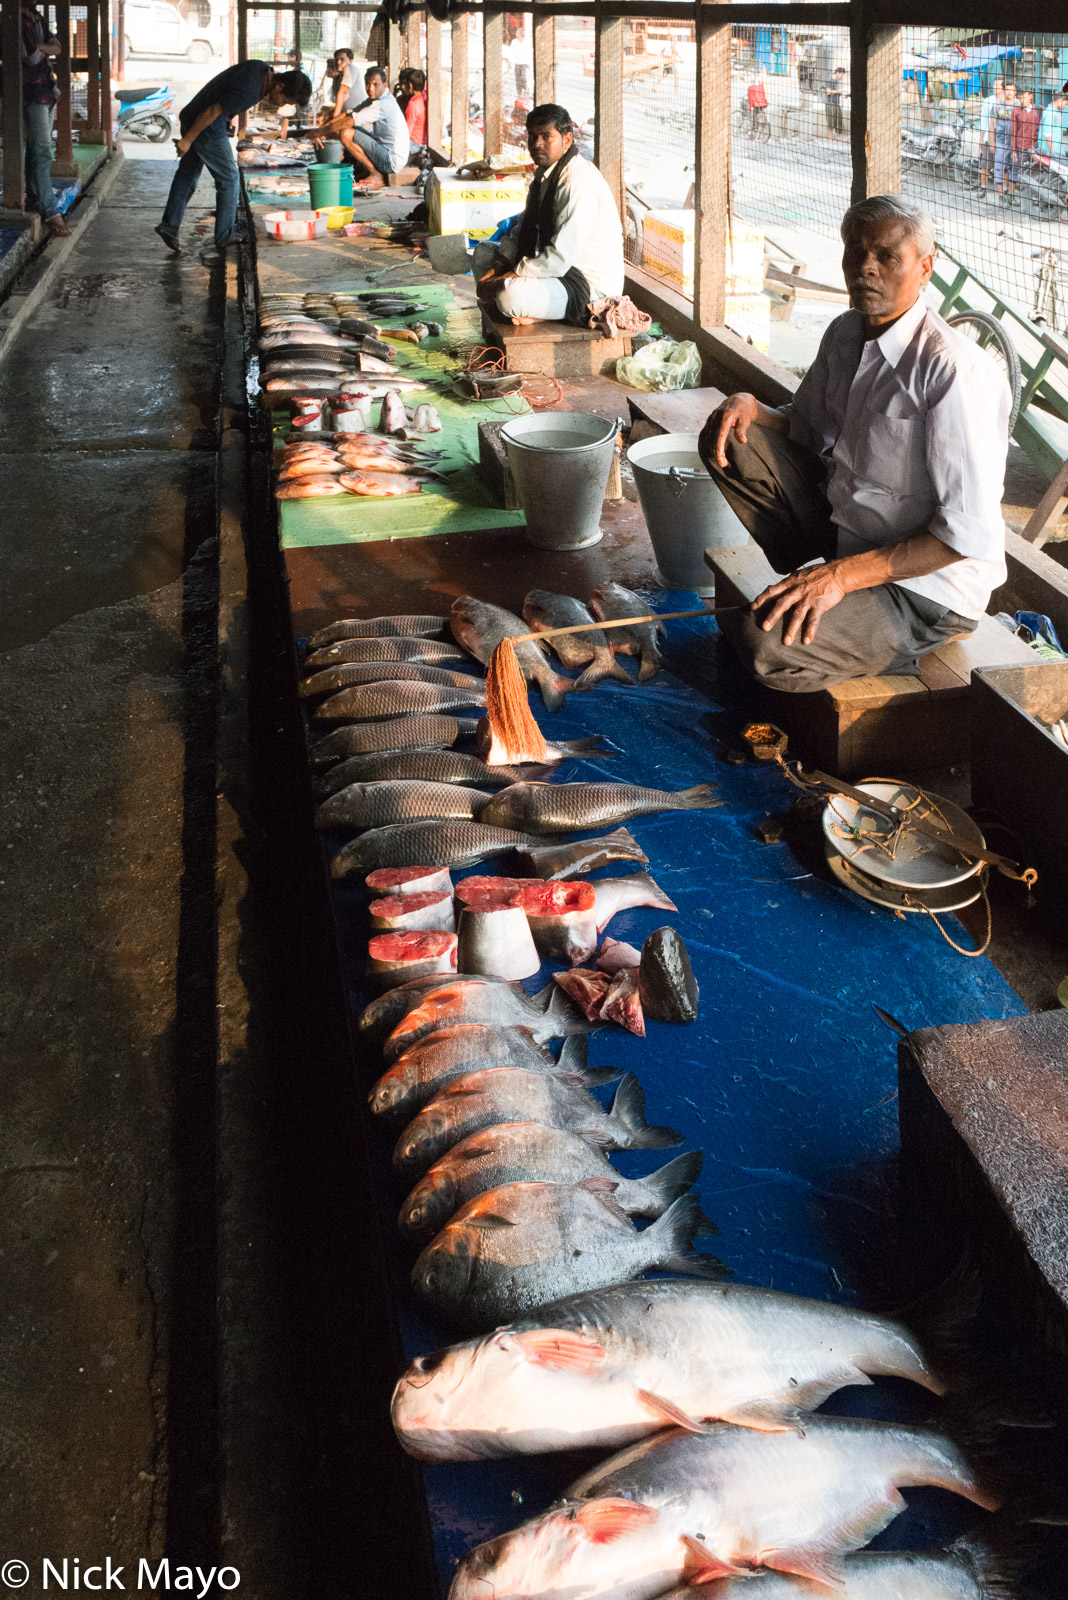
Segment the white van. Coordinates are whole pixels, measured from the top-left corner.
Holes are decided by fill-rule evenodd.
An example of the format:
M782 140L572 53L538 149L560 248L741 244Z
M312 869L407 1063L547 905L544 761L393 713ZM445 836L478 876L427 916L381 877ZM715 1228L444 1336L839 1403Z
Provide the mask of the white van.
M226 48L223 35L221 6L214 6L212 20L206 27L193 18L184 17L179 7L164 0L125 0L126 55L179 55L195 62L207 62L216 56L225 58Z

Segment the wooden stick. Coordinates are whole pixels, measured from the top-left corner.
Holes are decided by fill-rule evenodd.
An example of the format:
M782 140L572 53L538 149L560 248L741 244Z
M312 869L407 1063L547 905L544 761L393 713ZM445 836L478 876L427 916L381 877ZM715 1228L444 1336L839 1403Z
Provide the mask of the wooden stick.
M556 627L537 632L512 637L510 642L514 645L562 635L668 620L703 617L713 617L749 609L749 604L737 604L713 609L686 610L669 613L652 613L640 616L610 620L594 620L590 623L576 624Z

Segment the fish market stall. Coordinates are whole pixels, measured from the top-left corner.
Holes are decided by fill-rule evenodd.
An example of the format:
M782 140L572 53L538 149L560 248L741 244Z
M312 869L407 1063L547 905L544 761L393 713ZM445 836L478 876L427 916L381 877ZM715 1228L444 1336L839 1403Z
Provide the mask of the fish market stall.
M311 785L365 1116L371 1175L407 1370L392 1413L403 1445L418 1459L442 1595L484 1595L488 1572L536 1571L543 1586L500 1593L558 1593L563 1562L596 1596L645 1558L661 1564L642 1595L746 1571L757 1558L819 1585L894 1569L888 1552L926 1550L949 1582L994 1574L995 1555L952 1542L978 1529L1001 1496L957 1441L919 1428L952 1375L929 1312L889 1322L874 1316L907 1298L907 1241L898 1236L896 1040L874 1007L914 1025L1020 1015L1023 1004L987 959L964 960L924 917L897 917L841 889L825 864L818 825L790 809L795 792L774 765L734 764L740 685L713 618L695 617L613 633L597 624L643 612L702 610L697 594L656 589L653 555L635 503L606 506L602 541L581 551L545 551L524 542L521 517L479 499L474 433L482 410L443 394L444 351L470 318L448 289L410 270L407 294L443 333L396 347L383 377L440 386L400 392L393 428L383 392L356 431L320 426L318 442L273 412L274 484L322 479L323 495L277 501ZM500 638L562 626L574 616L590 626L581 648L518 646L546 756L537 762L488 761L485 669ZM802 1489L818 1468L841 1501L839 1525L754 1539L741 1531L763 1484L786 1473ZM717 1391L712 1307L727 1305L760 1377ZM530 1534L469 1554L546 1512L565 1492L571 1501L551 1568L529 1567ZM737 1488L713 1538L699 1485L719 1473ZM517 1329L441 1361L426 1354L525 1318ZM683 1528L661 1512L666 1485L693 1508ZM419 431L418 404L433 404L441 430ZM420 493L390 494L388 480L416 477ZM377 494L334 485L365 473ZM815 1593L769 1578L759 1592ZM630 1316L647 1330L622 1356ZM536 1309L577 1292L574 1312ZM594 379L586 403L606 405Z

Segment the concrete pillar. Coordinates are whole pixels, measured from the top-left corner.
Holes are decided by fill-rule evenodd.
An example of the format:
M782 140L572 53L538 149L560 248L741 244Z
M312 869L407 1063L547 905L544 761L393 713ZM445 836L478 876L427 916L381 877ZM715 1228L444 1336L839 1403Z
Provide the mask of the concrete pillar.
M22 213L25 203L24 160L24 141L21 72L14 65L8 75L3 101L3 207ZM0 25L3 60L17 64L21 59L21 8L11 0L4 0Z
M469 18L467 13L453 14L451 25L452 71L451 98L451 166L463 165L467 159L469 101L468 78Z
M623 43L624 20L620 17L606 17L599 14L596 19L595 60L595 162L609 186L622 218L624 212L623 189L623 125L622 121Z
M534 101L536 105L556 102L555 62L556 48L556 18L550 13L538 7L533 14Z
M694 317L701 328L722 327L725 315L725 288L729 248L731 144L731 24L714 20L714 8L699 8L697 35L697 107L695 157Z
M504 15L499 11L486 11L483 20L483 98L484 154L487 160L498 155L503 151L503 67Z
M443 138L444 116L443 72L442 63L442 24L428 12L426 17L427 141L430 148L440 150Z

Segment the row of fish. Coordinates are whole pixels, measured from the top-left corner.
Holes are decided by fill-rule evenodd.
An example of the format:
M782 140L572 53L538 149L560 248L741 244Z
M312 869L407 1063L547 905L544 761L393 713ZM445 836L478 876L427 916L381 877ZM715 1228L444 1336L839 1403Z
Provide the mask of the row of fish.
M281 499L321 497L346 493L380 498L418 493L433 478L435 457L427 456L412 445L362 431L334 434L331 441L304 439L286 444L275 452L276 496ZM384 409L390 396L382 401Z

